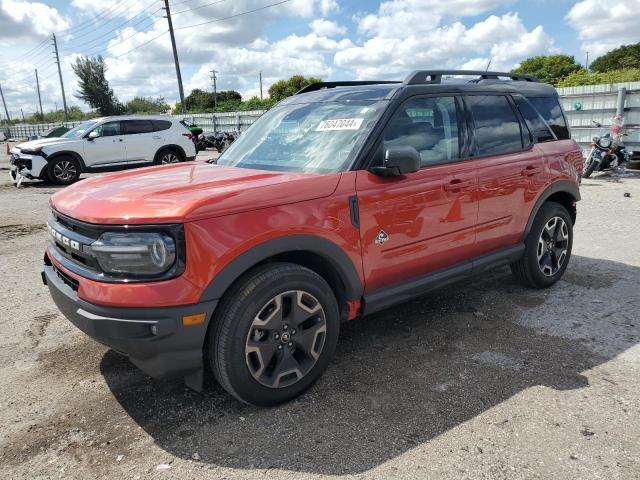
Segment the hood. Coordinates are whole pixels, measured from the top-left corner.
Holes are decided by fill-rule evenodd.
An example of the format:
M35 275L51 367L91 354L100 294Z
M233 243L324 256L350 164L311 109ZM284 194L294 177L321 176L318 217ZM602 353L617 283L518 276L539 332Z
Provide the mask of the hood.
M179 223L325 197L335 192L341 173L320 175L316 174L265 171L214 165L201 162L189 162L178 164L145 168L94 177L79 182L58 192L51 197L51 205L55 210L72 218L91 223L106 224L138 224Z
M34 140L19 144L14 147L21 150L24 149L33 149L39 147L43 147L47 145L64 143L72 141L76 141L78 139L72 139L57 137L51 138L46 138Z

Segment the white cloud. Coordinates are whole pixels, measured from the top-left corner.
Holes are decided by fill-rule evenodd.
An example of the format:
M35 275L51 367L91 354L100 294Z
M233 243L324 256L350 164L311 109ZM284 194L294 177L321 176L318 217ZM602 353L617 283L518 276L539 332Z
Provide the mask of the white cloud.
M377 13L356 18L358 29L365 37L359 45L341 50L335 54L334 61L337 66L352 69L358 78L400 78L411 70L429 68L485 68L491 58L492 69L511 69L524 58L553 50L553 42L540 25L529 31L516 13L508 13L500 16L492 15L469 26L455 20L456 17L475 16L484 11L509 2L494 0L438 2L434 0L395 0L382 3Z
M582 50L590 52L592 59L604 53L623 44L637 43L640 37L638 30L638 20L640 13L640 0L583 0L576 3L571 9L565 18L568 23L578 32L578 36L582 43Z
M346 27L339 25L335 22L320 18L321 19L316 19L309 25L314 33L320 36L327 36L329 37L339 35L344 35L346 32Z

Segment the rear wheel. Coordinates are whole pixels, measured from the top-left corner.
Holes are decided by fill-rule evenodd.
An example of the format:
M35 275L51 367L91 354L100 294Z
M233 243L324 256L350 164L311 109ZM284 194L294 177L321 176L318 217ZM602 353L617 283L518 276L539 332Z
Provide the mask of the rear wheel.
M157 156L155 163L159 165L162 165L178 163L184 161L183 155L178 150L171 148L167 148L160 151Z
M50 161L47 168L47 176L52 183L60 185L68 185L73 183L78 180L81 172L81 169L79 164L74 158L66 156L61 156Z
M511 269L515 277L524 285L535 288L546 288L557 282L562 276L567 267L571 255L573 235L571 218L565 207L555 202L546 202L540 209L536 216L531 229L525 240L525 252L519 260L511 264Z
M231 394L243 402L260 406L271 406L293 399L311 386L321 375L333 356L338 338L340 322L337 302L329 285L316 273L297 264L276 263L254 269L242 278L225 296L217 311L207 339L207 360L217 380Z

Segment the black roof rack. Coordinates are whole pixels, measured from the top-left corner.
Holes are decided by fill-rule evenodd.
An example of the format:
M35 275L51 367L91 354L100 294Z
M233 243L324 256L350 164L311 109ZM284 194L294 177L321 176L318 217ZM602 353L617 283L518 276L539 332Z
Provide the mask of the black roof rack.
M364 85L387 84L399 84L403 82L397 81L366 81L345 81L323 82L319 82L313 83L303 88L295 94L295 95L306 93L323 89L328 88L332 88L342 86L355 86Z
M477 76L482 80L497 80L501 77L506 77L514 81L540 82L537 78L529 75L524 75L507 72L481 71L467 70L418 70L411 73L403 82L405 85L428 84L440 84L443 76L449 75L466 76Z

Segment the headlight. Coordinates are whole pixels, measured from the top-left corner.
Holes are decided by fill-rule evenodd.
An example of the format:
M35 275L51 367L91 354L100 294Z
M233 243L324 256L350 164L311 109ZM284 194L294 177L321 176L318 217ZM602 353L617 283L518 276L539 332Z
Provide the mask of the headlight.
M114 232L104 232L96 241L91 244L91 249L98 263L103 271L108 274L142 276L153 276L160 275L168 271L176 261L176 244L174 239L165 233L135 232L118 233Z
M610 147L612 142L612 141L610 137L602 137L598 140L597 144L602 148L606 149Z
M40 155L41 153L42 147L37 147L35 148L29 148L21 149L20 152L21 154L30 155Z

